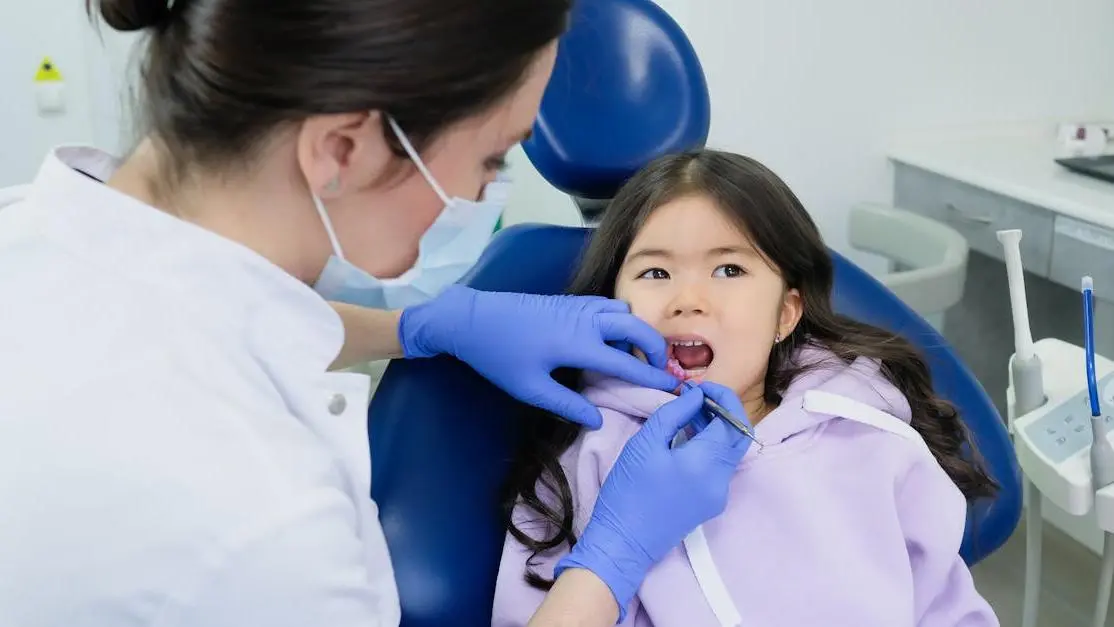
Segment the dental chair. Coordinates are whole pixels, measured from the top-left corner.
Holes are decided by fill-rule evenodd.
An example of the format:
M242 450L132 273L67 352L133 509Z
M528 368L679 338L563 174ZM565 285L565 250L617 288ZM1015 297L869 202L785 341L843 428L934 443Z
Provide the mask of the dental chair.
M490 625L492 600L504 538L499 496L515 442L515 402L459 361L444 357L390 363L368 408L373 492L390 550L400 592L404 627ZM575 199L588 221L634 171L661 154L703 146L709 127L708 91L696 56L681 30L661 9L647 0L578 0L533 136L523 148L545 179ZM891 291L842 256L836 254L836 311L898 332L925 350L938 391L958 406L1002 491L997 498L977 505L970 513L962 555L972 565L998 548L1014 530L1020 515L1020 475L1004 425L985 392L940 335ZM480 290L557 294L565 290L592 229L519 224L499 231L474 268L460 281Z

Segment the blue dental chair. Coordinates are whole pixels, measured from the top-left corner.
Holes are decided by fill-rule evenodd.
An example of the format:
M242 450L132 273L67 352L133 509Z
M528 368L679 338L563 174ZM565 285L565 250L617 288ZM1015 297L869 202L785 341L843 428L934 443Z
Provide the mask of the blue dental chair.
M515 402L463 364L450 358L394 362L388 367L369 408L373 498L377 501L401 596L404 627L490 625L491 606L504 537L499 497L512 452ZM704 146L710 120L707 87L695 54L679 27L650 0L578 0L533 136L523 147L545 179L577 200L586 214L615 192L634 171L660 154ZM925 350L938 391L957 405L993 475L1003 488L995 500L980 504L970 513L962 555L972 565L998 548L1015 529L1021 510L1020 474L1004 424L981 386L933 328L872 277L836 253L836 311L898 332ZM463 283L482 290L562 294L592 230L539 225L518 225L499 232Z

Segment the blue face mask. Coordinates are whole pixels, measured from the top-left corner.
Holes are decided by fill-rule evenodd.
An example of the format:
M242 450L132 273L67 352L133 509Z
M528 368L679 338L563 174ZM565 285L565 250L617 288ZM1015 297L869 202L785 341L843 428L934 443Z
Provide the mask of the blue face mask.
M501 177L486 186L480 201L468 200L457 197L450 198L436 181L395 121L388 117L388 122L412 161L446 206L419 241L419 254L414 266L396 278L380 279L357 267L345 259L322 200L314 193L313 200L326 229L334 252L314 286L315 290L327 300L380 309L402 309L429 299L460 279L475 263L491 238L509 195L510 182Z

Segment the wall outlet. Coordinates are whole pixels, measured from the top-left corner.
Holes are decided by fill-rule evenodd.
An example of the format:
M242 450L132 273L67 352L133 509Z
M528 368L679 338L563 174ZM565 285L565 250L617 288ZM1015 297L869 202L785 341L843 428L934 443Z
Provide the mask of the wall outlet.
M46 115L56 115L65 112L65 87L63 82L39 82L34 85L36 103L39 113Z

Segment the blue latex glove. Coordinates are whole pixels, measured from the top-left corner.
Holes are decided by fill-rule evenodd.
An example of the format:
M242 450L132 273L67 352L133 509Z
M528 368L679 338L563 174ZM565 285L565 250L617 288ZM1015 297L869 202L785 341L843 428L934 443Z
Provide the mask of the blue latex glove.
M654 328L629 313L629 306L620 301L598 297L576 296L549 296L479 291L455 284L430 301L403 310L398 335L406 358L413 358L449 354L462 361L515 398L591 428L598 429L603 420L597 408L579 394L553 381L550 373L561 367L589 370L617 377L635 384L665 390L675 390L680 382L664 370L667 343ZM608 343L630 343L646 354L649 364Z
M702 420L702 402L705 394L739 417L745 417L746 413L734 392L717 384L705 382L698 387L686 388L679 398L663 405L626 444L601 488L590 520L582 536L570 552L555 566L555 577L568 568L584 568L593 572L609 586L618 604L622 621L628 605L650 569L702 523L722 513L726 506L729 484L751 441L722 420ZM670 450L670 442L679 430L691 422L708 425L690 441Z

